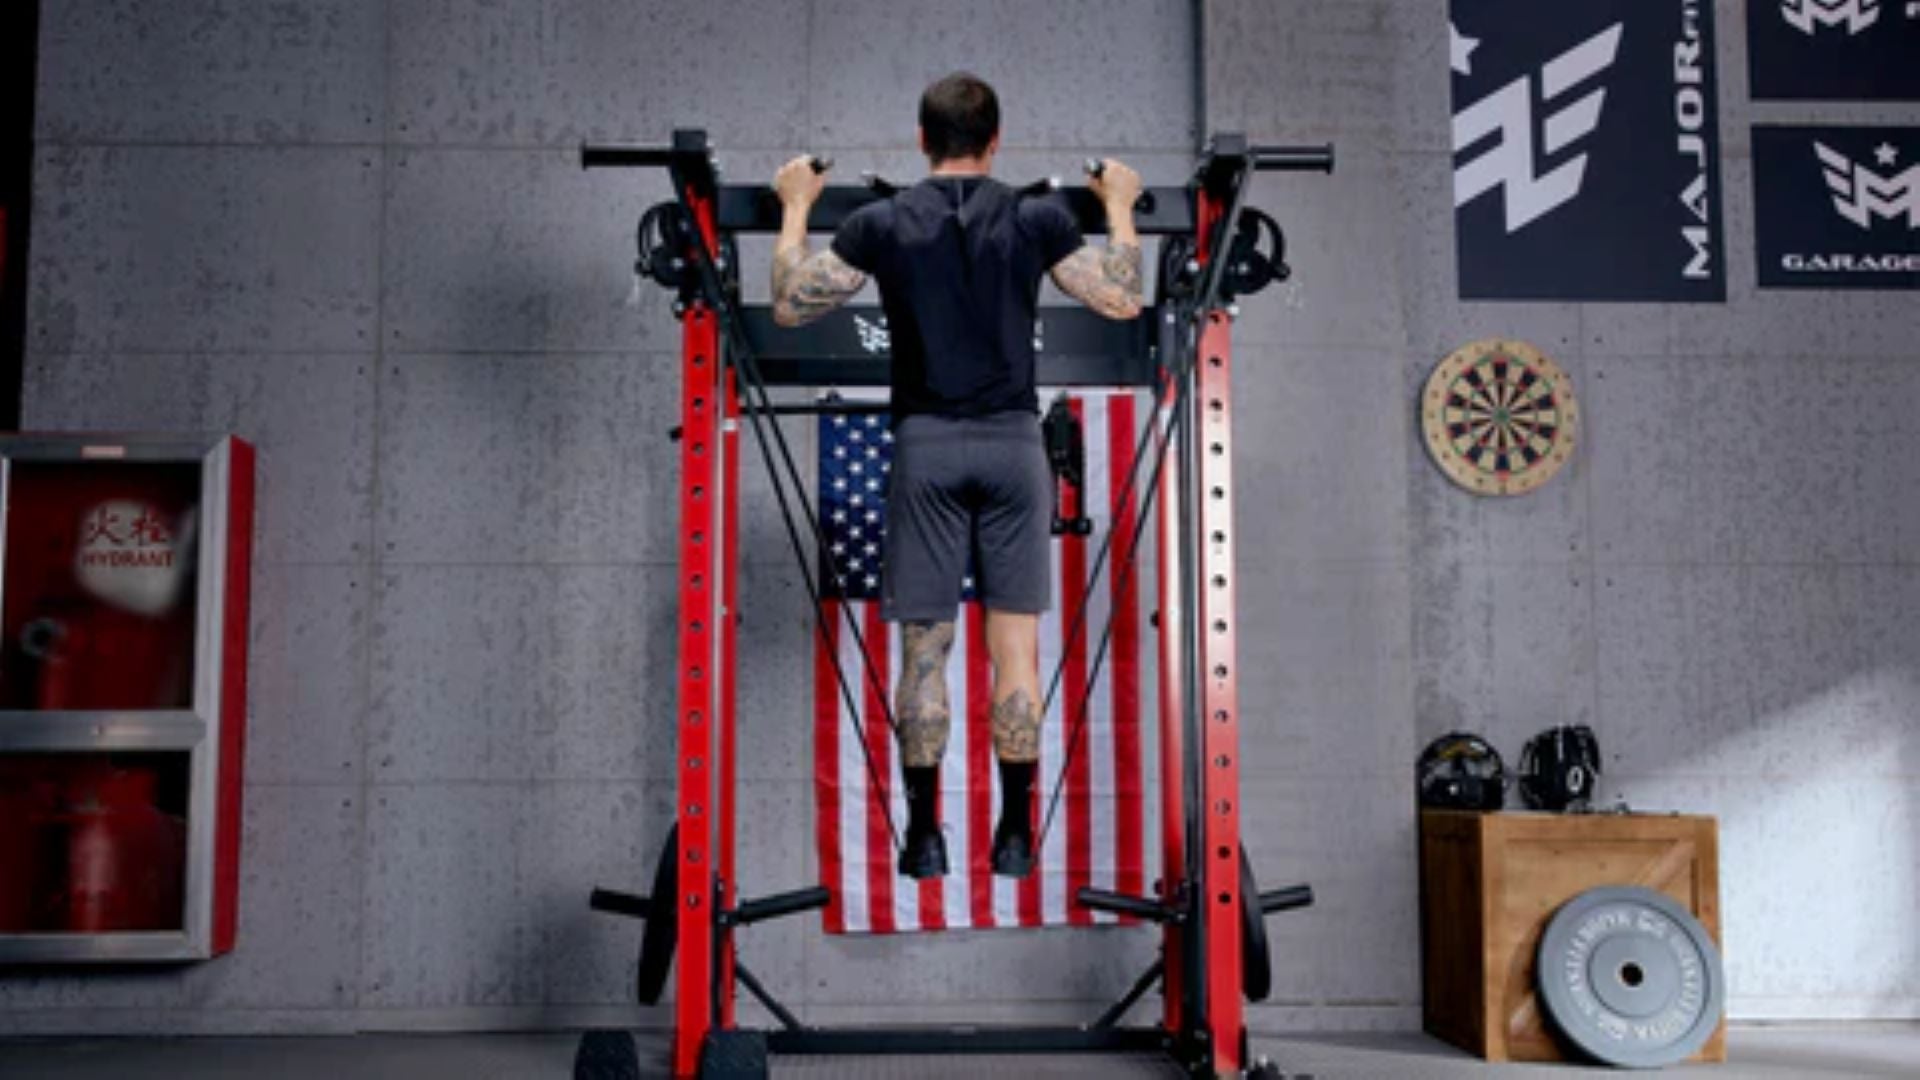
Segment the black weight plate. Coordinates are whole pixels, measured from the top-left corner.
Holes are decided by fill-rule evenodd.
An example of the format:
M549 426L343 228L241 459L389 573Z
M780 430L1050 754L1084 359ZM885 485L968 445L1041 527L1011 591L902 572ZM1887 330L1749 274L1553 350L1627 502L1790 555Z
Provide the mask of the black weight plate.
M677 926L678 852L676 823L669 832L656 867L639 955L636 981L638 1001L644 1005L656 1005L664 990L677 941Z
M1250 1002L1264 1001L1270 995L1272 980L1271 955L1258 888L1246 851L1243 846L1240 851L1240 898L1243 977L1243 993Z
M1606 1064L1653 1069L1681 1062L1696 1053L1718 1027L1724 1003L1724 981L1718 952L1709 934L1691 914L1663 893L1641 887L1602 887L1589 890L1566 902L1547 923L1536 956L1536 976L1540 997L1557 1030L1580 1051Z
M577 1051L574 1067L574 1080L640 1080L641 1075L635 1042L631 1034L623 1030L600 1030L584 1032Z
M769 1075L769 1055L765 1032L749 1030L714 1030L709 1032L703 1043L698 1071L699 1080L766 1080Z

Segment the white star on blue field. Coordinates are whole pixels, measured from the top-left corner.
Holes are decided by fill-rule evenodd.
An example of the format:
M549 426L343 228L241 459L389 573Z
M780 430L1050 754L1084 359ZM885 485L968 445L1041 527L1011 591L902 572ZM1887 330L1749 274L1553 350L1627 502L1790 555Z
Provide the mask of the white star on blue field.
M892 468L894 438L886 414L822 415L819 427L818 484L821 531L827 549L822 568L822 595L856 601L878 601L883 569L882 555L886 525L885 485ZM972 576L963 583L963 597L971 595Z

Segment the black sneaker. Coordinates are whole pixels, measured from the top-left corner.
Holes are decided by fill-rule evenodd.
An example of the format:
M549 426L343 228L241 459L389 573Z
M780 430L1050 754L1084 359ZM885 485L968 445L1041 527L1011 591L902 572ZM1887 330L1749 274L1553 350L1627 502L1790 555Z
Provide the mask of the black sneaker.
M908 831L904 841L904 845L899 857L899 871L901 875L915 880L945 876L949 868L947 852L943 834L937 829L922 832Z
M1004 824L996 828L991 856L992 869L996 875L1014 878L1023 878L1029 875L1033 867L1033 838L1029 828L1008 828Z

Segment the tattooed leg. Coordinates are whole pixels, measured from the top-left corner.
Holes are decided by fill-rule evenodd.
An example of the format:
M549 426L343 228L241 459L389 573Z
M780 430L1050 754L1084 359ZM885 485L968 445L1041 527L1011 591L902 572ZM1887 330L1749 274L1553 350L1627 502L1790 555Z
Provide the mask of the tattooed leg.
M990 857L995 875L1022 879L1032 871L1035 851L1033 789L1038 756L1041 705L1037 647L1038 616L988 610L987 634L994 672L992 723L1001 787L1001 810Z
M1038 616L989 610L987 614L987 634L994 675L992 718L996 755L1001 762L1031 763L1038 759L1040 704L1037 644Z
M945 671L955 632L954 622L905 622L902 627L902 670L897 682L895 707L903 766L911 768L939 766L950 731L950 707Z

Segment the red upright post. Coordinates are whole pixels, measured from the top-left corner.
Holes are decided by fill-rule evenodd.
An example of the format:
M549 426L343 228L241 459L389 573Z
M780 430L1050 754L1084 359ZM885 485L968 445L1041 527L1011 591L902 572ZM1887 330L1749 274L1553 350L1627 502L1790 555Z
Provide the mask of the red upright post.
M740 408L736 375L730 364L723 375L725 409L721 436L723 491L720 507L722 544L722 614L719 670L720 768L716 813L719 834L716 863L722 883L723 902L729 910L738 902L738 877L735 870L736 770L736 666L739 611L738 564L740 534L739 501L740 489L739 424ZM715 1022L724 1029L735 1026L734 977L735 948L730 933L721 943L717 991L719 1014Z
M676 1077L694 1077L702 1044L714 1021L714 866L726 837L715 825L731 793L716 793L712 768L716 746L714 730L724 708L723 604L730 568L726 559L725 522L721 426L727 387L720 355L717 317L705 303L696 301L683 314L683 371L679 555L680 587L679 666L677 971L673 1066ZM712 244L712 202L690 197L695 219Z
M1197 413L1199 524L1197 555L1201 571L1199 607L1202 715L1202 812L1203 824L1209 1027L1216 1074L1229 1075L1245 1066L1241 918L1241 904L1258 904L1257 898L1240 896L1239 769L1232 500L1229 319L1225 312L1208 311L1200 338Z
M1259 901L1240 896L1240 860L1237 665L1235 643L1232 444L1231 439L1230 316L1218 309L1202 311L1187 419L1192 423L1190 439L1195 467L1196 518L1184 536L1192 545L1189 557L1197 562L1198 610L1185 614L1196 621L1200 720L1201 790L1189 795L1199 803L1202 879L1201 936L1206 952L1206 1026L1216 1075L1234 1075L1246 1066L1240 905ZM1212 242L1228 211L1218 193L1202 190L1197 203L1197 257L1202 267L1225 253L1212 250Z
M1162 866L1159 899L1169 905L1177 905L1185 866L1185 839L1182 664L1180 629L1186 617L1181 597L1185 532L1180 522L1178 457L1169 445L1162 458L1159 492L1157 498L1158 649ZM1163 1030L1176 1033L1183 1029L1185 979L1182 928L1171 921L1163 924ZM1173 409L1175 387L1171 378L1162 378L1161 403L1154 419L1160 437L1172 439L1176 420Z

